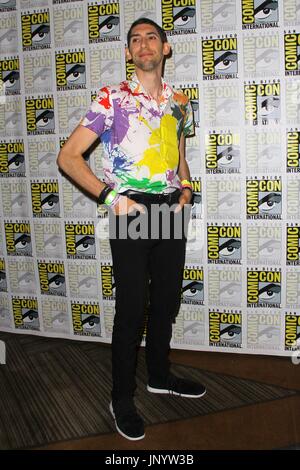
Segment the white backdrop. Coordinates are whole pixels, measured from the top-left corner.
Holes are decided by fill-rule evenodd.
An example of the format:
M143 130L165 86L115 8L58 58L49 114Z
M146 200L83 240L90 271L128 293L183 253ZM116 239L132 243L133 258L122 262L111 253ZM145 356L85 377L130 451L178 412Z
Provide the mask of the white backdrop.
M192 100L196 125L196 136L187 139L187 157L191 171L195 194L183 282L181 310L173 329L173 348L264 354L289 355L291 350L300 349L300 265L299 256L300 180L299 171L300 109L299 105L300 0L128 0L122 1L0 0L0 165L1 187L0 276L0 330L5 331L105 342L110 342L114 311L114 281L107 231L107 214L59 173L55 164L59 149L84 114L100 86L115 83L131 76L133 65L125 63L124 52L127 31L134 20L142 16L154 19L166 30L173 51L165 66L165 80L183 90ZM101 144L87 158L90 166L101 177Z

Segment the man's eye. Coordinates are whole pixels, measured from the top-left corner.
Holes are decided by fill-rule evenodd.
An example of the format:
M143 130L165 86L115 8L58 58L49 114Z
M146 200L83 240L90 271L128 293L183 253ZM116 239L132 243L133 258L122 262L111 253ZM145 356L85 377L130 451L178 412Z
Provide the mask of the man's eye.
M3 78L3 82L5 83L5 87L8 88L12 88L16 83L19 79L19 72L17 71L13 71L4 77Z
M258 204L261 211L266 212L267 212L273 209L278 204L281 202L281 194L277 193L270 193L266 196L265 196L261 199L260 199Z
M230 15L231 17L235 12L235 8L233 4L229 5L223 5L216 10L215 10L213 14L214 22L226 22L226 21Z
M230 299L240 293L240 285L236 283L235 283L226 284L226 285L220 289L220 297L224 299Z
M99 325L100 321L99 317L98 317L94 315L90 315L89 317L85 318L82 322L82 324L85 328L90 329L95 328L98 323Z
M241 333L241 327L236 325L230 325L221 331L220 333L221 339L227 341L231 341L237 338Z
M31 241L31 237L29 235L25 234L23 234L23 235L16 239L15 242L15 248L18 249L22 249L26 248Z
M274 62L277 58L278 60L278 52L275 48L274 50L269 50L265 51L257 57L256 62L257 65L262 68L263 67L269 67L273 61Z
M65 30L64 28L64 33L68 33L67 32L74 34L76 33L80 30L81 22L76 20L71 22L70 23L70 24L66 26Z
M195 57L193 56L186 56L181 59L177 61L175 61L176 72L179 73L187 72L190 68L194 66L195 62Z
M278 241L274 240L271 240L267 242L262 244L263 245L259 246L259 250L260 256L275 256L276 252L280 249L281 245L282 244Z
M227 71L231 66L233 64L237 61L237 54L233 52L226 52L223 54L215 60L215 69L220 72Z
M77 251L81 252L85 252L86 251L92 246L95 244L95 239L92 237L87 236L85 237L84 237L79 241L76 243L76 247Z
M195 9L186 7L174 16L174 25L177 26L186 26L192 19L195 15Z
M238 195L230 194L226 194L226 195L222 197L218 200L218 204L219 210L224 211L231 210L239 203L240 199Z
M222 166L226 166L234 162L234 161L240 154L239 149L232 147L234 146L229 146L223 150L217 155L218 163L218 164Z
M59 199L58 195L54 194L51 194L46 197L46 198L42 200L42 206L44 210L51 210L56 206L59 201Z
M40 42L45 39L45 38L48 34L50 30L50 26L48 25L42 25L36 29L32 34L32 41L35 42Z
M20 167L24 162L24 155L22 154L16 154L10 159L9 160L8 164L11 171L19 169Z
M85 66L83 65L77 64L71 68L67 73L67 81L73 83L71 82L76 82L83 74L85 71Z
M263 115L268 115L272 113L275 109L279 108L279 103L280 105L279 98L277 97L269 97L261 102L261 111Z
M45 243L45 247L47 247L47 249L52 249L57 248L57 247L60 243L60 238L58 236L54 235L48 239L46 239L44 243Z
M65 278L61 275L55 275L54 277L50 279L49 284L50 287L56 289L57 289L62 286L65 282Z
M268 327L262 330L258 333L258 337L260 338L260 341L271 341L269 340L276 338L274 337L279 337L279 330L274 327L270 326L272 327Z
M54 111L50 110L46 110L38 116L37 119L36 123L37 127L41 127L39 128L45 127L49 124L54 117Z
M100 22L99 29L102 34L107 34L112 32L119 24L119 17L113 16L109 16L108 18L101 23Z
M223 256L228 257L233 255L241 246L241 240L231 239L229 240L228 240L224 243L220 245L219 252L220 256Z
M256 20L264 20L266 19L273 13L278 9L278 5L277 1L264 1L260 6L255 9L254 14Z
M259 290L259 299L267 301L272 300L277 296L277 299L279 296L281 291L281 287L279 285L272 283L270 284L268 284Z

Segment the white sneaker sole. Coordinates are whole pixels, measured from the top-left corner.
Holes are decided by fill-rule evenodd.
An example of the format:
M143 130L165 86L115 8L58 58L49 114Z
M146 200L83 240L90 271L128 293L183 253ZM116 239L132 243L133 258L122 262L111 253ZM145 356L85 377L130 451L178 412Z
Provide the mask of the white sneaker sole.
M122 431L119 428L116 421L115 416L112 405L112 402L110 402L109 407L109 409L114 419L115 425L118 432L121 435L125 438L132 441L135 441L143 439L145 436L145 434L141 435L143 436L135 437L136 438L127 435Z
M202 397L206 394L206 390L201 394L197 395L183 394L181 394L177 392L172 392L167 389L160 389L152 387L148 385L147 386L147 390L152 393L161 394L167 394L172 395L189 398L198 398Z

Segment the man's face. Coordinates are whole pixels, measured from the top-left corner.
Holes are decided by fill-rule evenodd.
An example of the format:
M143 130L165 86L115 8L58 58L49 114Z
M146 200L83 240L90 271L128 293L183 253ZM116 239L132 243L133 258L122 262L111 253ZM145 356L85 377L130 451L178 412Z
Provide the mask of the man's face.
M150 71L154 70L162 64L164 56L168 54L170 50L170 45L167 43L163 43L158 32L154 26L147 24L141 24L134 27L131 34L129 46L126 52L126 58L132 60L132 61L136 67L144 71Z

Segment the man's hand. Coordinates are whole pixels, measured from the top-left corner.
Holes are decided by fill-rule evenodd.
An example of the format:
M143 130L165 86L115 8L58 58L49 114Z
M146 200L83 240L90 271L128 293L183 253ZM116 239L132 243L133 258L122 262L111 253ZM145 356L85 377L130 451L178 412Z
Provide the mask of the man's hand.
M191 203L192 197L192 192L188 189L183 189L181 192L180 199L179 197L178 205L175 210L175 213L177 213L181 211L184 205L189 204Z
M113 208L114 213L117 215L125 215L131 213L135 211L138 211L142 213L145 213L143 206L142 206L136 202L125 196L121 195L117 203Z

